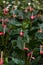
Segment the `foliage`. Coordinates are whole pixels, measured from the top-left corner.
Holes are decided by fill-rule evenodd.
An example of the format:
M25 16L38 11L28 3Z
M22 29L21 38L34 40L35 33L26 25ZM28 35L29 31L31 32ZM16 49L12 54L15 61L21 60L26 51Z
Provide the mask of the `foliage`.
M3 55L4 60L4 64L2 65L34 65L32 64L37 65L38 65L38 63L42 58L40 54L40 45L43 41L43 1L39 0L7 0L3 1L5 0L0 0L0 52L3 51L4 57ZM33 51L33 55L35 58L33 61L31 58L31 62L29 58L27 61L28 56L27 55L29 51L31 52L32 51ZM24 48L28 48L29 50L30 51L26 50L28 51L24 50Z

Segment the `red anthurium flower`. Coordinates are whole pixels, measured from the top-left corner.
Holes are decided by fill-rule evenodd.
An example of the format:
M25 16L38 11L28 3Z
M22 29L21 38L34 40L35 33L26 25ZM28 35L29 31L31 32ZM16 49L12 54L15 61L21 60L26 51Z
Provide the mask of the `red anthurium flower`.
M32 53L30 51L27 55L27 56L31 56Z
M18 16L15 14L13 14L13 17L16 18Z
M33 20L36 16L32 15L30 18Z
M42 33L42 30L38 30L38 32Z
M29 9L31 13L34 9L32 7L29 8Z
M5 8L4 7L3 12L5 15L8 14L9 9L7 8Z
M43 51L42 51L39 53L43 55Z
M3 60L0 59L0 65L3 65Z
M6 24L3 24L2 27L6 28Z
M4 32L0 32L0 35L4 35Z
M31 6L26 8L28 9L27 10L31 12L34 10Z
M21 31L20 34L20 36L23 36L24 34L25 33Z

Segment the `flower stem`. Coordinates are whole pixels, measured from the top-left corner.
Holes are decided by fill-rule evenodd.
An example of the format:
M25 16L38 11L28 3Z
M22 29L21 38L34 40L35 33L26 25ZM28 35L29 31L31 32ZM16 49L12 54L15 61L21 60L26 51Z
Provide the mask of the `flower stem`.
M2 40L2 45L4 45L4 36L1 36Z

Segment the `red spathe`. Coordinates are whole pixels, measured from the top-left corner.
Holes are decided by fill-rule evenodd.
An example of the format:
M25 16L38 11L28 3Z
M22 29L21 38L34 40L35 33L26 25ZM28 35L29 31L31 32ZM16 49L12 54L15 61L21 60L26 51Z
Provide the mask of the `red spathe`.
M43 54L43 51L41 51L40 54Z
M0 35L4 35L4 32L0 32Z
M0 59L0 65L4 64L3 63L3 60Z

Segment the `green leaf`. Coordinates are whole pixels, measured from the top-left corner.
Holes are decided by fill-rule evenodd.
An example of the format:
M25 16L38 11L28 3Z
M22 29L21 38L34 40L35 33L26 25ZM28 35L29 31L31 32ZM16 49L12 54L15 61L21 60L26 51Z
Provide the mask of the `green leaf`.
M19 49L23 49L24 45L24 42L21 37L18 37L17 42L17 46Z
M8 23L15 26L21 26L23 25L16 20L14 19L11 20L10 19Z
M35 35L35 36L37 39L38 40L43 40L43 33L37 32Z
M0 31L3 31L2 24L0 24Z
M12 56L12 61L17 64L24 65L24 61L20 59L14 58Z

